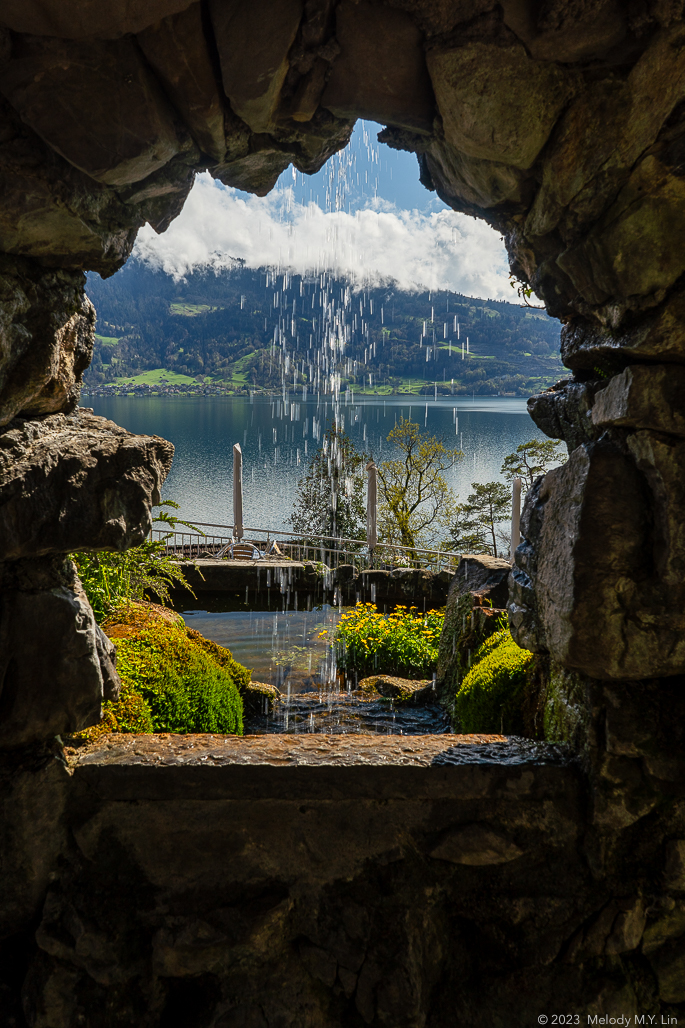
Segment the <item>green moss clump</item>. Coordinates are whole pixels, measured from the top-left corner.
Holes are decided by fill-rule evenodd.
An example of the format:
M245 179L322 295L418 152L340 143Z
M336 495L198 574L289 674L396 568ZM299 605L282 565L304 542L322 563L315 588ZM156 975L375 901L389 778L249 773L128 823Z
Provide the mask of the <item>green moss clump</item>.
M149 733L154 732L243 734L243 704L238 685L245 687L252 673L237 663L228 650L205 639L195 631L187 628L179 616L153 605L132 603L119 610L103 623L103 629L117 646L117 669L122 681L122 689L118 702L105 702L103 719L98 725L80 734L90 741L109 732Z
M528 669L533 661L533 654L517 646L507 628L489 636L477 651L472 667L463 680L455 698L455 714L464 733L486 733L523 734L525 730L523 708Z
M228 649L204 637L194 629L186 628L186 634L188 638L202 648L205 653L230 675L241 692L250 684L251 676L251 671L238 663Z

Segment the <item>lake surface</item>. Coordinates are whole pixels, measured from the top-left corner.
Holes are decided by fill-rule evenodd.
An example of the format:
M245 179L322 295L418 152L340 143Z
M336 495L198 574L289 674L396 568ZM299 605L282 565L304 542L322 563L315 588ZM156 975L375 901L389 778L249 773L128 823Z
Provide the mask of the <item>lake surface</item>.
M331 399L311 397L304 401L291 394L286 405L282 398L202 396L178 397L83 397L84 404L92 404L97 413L134 432L162 435L177 447L172 470L163 489L163 498L177 501L186 519L219 524L232 524L232 445L238 441L243 449L244 523L248 528L287 529L299 478L333 415ZM471 483L501 479L500 470L504 457L526 440L543 437L527 413L525 399L501 397L447 398L419 402L397 396L386 398L365 397L359 402L339 405L345 429L359 448L381 461L393 454L385 438L400 416L408 417L463 451L464 457L446 476L462 502L471 490Z

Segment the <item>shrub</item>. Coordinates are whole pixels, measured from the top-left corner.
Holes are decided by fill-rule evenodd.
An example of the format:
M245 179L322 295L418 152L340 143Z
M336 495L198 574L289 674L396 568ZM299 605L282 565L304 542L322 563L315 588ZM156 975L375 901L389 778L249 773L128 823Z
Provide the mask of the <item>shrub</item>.
M229 651L205 639L193 630L187 629L180 616L153 605L131 603L122 606L105 620L102 627L117 646L117 669L122 681L122 691L118 702L104 704L104 718L99 724L81 735L90 740L108 732L210 732L242 735L243 730L243 707L238 685L246 686L251 673L235 661Z
M473 665L464 678L457 692L455 702L455 713L462 731L468 733L487 733L522 734L524 730L523 703L528 670L533 659L533 654L517 646L508 629L504 628L487 639L476 652Z
M373 673L385 673L411 677L424 677L431 674L436 667L438 642L444 619L444 610L433 610L421 615L416 608L397 607L391 614L379 614L374 604L358 603L354 609L342 615L337 628L334 643L338 666L344 670L353 671L362 676Z

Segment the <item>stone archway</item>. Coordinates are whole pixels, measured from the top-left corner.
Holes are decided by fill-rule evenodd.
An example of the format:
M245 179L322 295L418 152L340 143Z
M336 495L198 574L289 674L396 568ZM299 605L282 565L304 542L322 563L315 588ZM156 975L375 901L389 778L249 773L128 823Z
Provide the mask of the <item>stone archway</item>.
M85 269L111 274L124 263L144 222L161 232L180 211L197 171L208 170L224 183L264 195L288 163L312 173L345 144L358 116L382 122L384 143L418 154L421 180L455 209L483 218L504 234L513 272L563 321L562 356L573 377L529 402L540 429L569 443L570 461L537 484L527 499L510 594L511 624L519 642L550 657L546 715L551 738L569 740L585 753L592 791L587 854L593 874L611 877L614 898L597 921L578 928L575 952L606 962L640 946L648 886L672 917L652 944L660 954L650 964L665 1002L685 1002L679 945L685 826L679 804L685 772L678 748L685 664L685 539L683 528L685 339L684 246L685 24L680 0L500 0L398 0L389 3L324 0L157 0L144 4L82 0L3 0L0 20L0 745L25 746L90 723L110 685L106 649L64 555L74 548L124 548L144 538L150 509L170 464L171 448L158 438L134 436L77 408L80 377L92 356L94 312L83 292Z

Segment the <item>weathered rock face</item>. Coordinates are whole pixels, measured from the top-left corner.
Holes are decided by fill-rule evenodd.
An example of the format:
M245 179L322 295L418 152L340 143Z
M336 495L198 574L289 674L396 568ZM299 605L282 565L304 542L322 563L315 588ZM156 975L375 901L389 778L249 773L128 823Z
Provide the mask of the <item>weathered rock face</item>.
M95 622L92 610L69 560L48 558L41 561L23 561L1 564L0 593L0 749L39 743L60 734L73 732L97 723L102 718L102 700L118 698L120 683L115 667L115 650Z
M508 582L511 566L508 561L487 555L463 557L450 584L446 606L444 623L439 642L437 666L437 693L440 701L454 717L454 699L461 683L471 666L472 659L481 644L494 632L500 628L508 597Z
M527 498L522 520L523 542L516 553L516 567L512 573L510 615L518 644L550 655L562 665L578 669L595 678L641 678L682 674L685 670L683 634L685 543L682 527L682 483L685 464L681 392L683 368L664 365L632 365L606 381L562 383L529 401L530 413L544 432L567 439L570 455L568 463L539 480Z
M0 432L0 561L84 549L121 550L141 543L151 528L150 505L160 501L160 488L171 466L174 446L157 436L137 436L87 411L81 409L72 415L57 414L34 420L17 419Z
M534 400L531 413L542 430L567 440L570 461L537 483L527 500L511 586L511 627L521 646L551 654L545 731L584 750L589 777L588 837L580 842L581 801L558 801L528 765L519 778L544 799L528 824L505 775L487 785L470 768L457 795L433 792L389 818L387 806L349 800L337 777L309 832L310 795L299 795L276 819L270 796L224 797L208 829L206 801L193 792L181 814L139 804L140 790L99 808L92 792L115 787L105 774L80 786L77 840L46 905L25 994L25 1014L32 1028L104 1023L186 1024L261 1028L292 1023L406 1025L469 1023L532 1023L543 1007L615 1015L685 1003L683 963L685 818L681 809L685 586L683 368L685 361L685 176L685 22L681 3L392 0L149 1L4 0L0 13L0 407L1 741L10 747L90 722L117 678L75 581L53 580L38 554L60 555L72 548L121 548L142 539L172 452L160 439L133 437L74 408L92 342L93 313L83 298L83 270L111 274L124 263L144 222L161 232L180 211L197 171L263 195L289 163L309 174L346 143L356 117L381 121L383 141L419 156L421 180L455 209L484 218L504 235L513 271L564 321L562 355L575 378ZM44 754L8 788L1 887L12 881L6 932L29 932L64 838L64 793ZM339 583L372 599L433 603L436 594L421 577L371 574ZM474 646L495 618L470 589L451 605L455 631L469 616ZM441 649L441 667L460 675L470 645L462 630L459 650ZM364 874L343 845L351 821L362 828ZM324 818L337 819L328 850L318 849ZM51 814L41 808L29 832L40 777ZM277 860L284 824L291 844Z
M83 294L83 277L81 273L42 270L29 261L0 258L0 428L18 414L32 415L73 410L78 400L82 373L91 361L94 340L95 314L93 306Z

